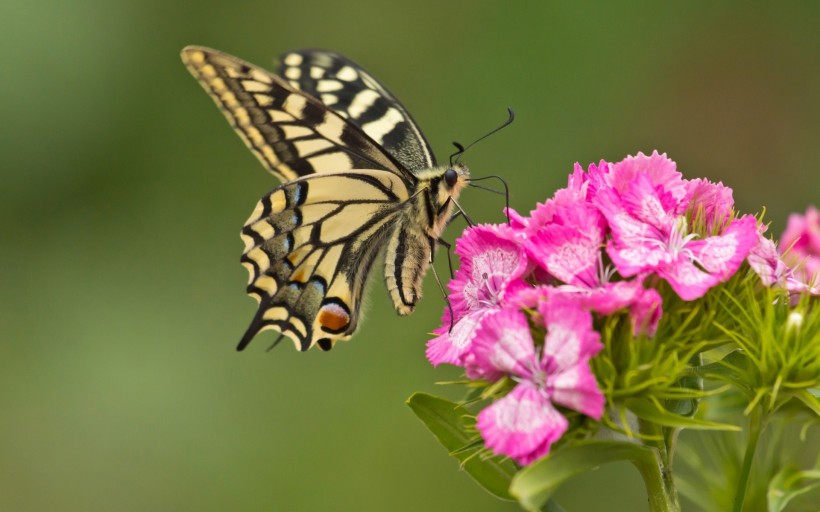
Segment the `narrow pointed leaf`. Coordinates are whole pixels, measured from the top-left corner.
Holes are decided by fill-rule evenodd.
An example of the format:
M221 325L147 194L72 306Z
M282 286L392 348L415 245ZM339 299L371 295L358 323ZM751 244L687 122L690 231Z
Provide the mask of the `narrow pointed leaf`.
M796 398L800 400L804 405L813 411L815 415L820 416L820 400L817 394L816 395L816 390L808 389L795 394Z
M660 409L650 402L645 400L637 399L629 399L625 401L625 406L641 418L667 427L706 430L740 431L742 429L735 425L713 422L679 415L669 411Z
M464 407L442 398L423 393L415 393L406 402L416 415L447 450L449 454L461 462L464 470L481 486L490 493L501 499L508 500L513 499L508 490L512 478L516 471L511 461L500 462L495 458L483 459L475 454L475 450L464 450L465 446L475 441L475 431L465 431L463 417L471 415Z
M768 512L779 512L783 511L789 502L794 498L820 487L820 471L816 470L801 471L793 467L786 467L777 473L769 484L767 495L767 500Z

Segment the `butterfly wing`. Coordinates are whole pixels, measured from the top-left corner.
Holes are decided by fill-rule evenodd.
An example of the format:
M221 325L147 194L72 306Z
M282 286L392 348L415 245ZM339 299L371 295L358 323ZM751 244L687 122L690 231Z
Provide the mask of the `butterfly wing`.
M435 158L423 134L402 104L377 80L365 70L347 58L332 52L321 50L299 50L282 55L278 61L280 73L293 87L319 99L331 109L358 127L412 173L436 166Z
M182 50L182 59L189 70L213 99L244 142L265 167L284 183L314 173L337 172L360 168L389 170L412 183L413 177L376 143L356 126L351 124L312 96L298 91L280 77L235 57L204 47L189 46Z
M298 349L305 350L316 344L327 350L339 339L348 338L357 327L363 290L375 257L382 247L387 247L387 282L396 310L408 315L420 295L421 279L430 261L430 237L425 233L419 204L429 195L416 195L422 182L429 183L431 177L423 172L436 164L427 142L407 111L386 88L356 64L336 54L319 51L298 51L282 56L282 72L287 80L230 55L202 47L187 47L181 52L184 63L217 104L236 131L265 167L284 183L260 201L241 233L246 247L241 261L251 273L247 291L259 301L259 309L237 348L241 351L260 330L273 329L293 339Z
M374 258L392 234L409 198L409 190L401 178L389 171L357 169L349 172L314 174L290 182L276 189L261 200L243 228L242 237L246 245L242 260L250 274L247 292L259 300L259 309L237 348L241 351L260 330L273 329L293 339L297 349L305 351L315 344L328 351L337 340L349 337L357 327L362 295Z

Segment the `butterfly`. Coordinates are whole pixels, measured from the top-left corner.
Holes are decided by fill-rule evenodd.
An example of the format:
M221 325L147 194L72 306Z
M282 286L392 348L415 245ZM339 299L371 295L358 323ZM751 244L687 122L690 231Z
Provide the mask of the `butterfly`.
M240 260L250 273L246 292L259 302L258 310L236 349L242 351L259 332L270 328L292 339L297 349L305 351L315 345L329 351L339 339L347 339L357 330L367 278L380 251L384 254L384 274L387 288L398 315L410 315L422 294L422 281L459 195L469 181L469 169L461 163L438 165L426 139L406 109L378 80L350 60L333 52L303 49L281 55L278 75L220 51L191 45L180 52L185 65L220 108L236 132L265 168L284 183L260 199L240 233L246 247Z

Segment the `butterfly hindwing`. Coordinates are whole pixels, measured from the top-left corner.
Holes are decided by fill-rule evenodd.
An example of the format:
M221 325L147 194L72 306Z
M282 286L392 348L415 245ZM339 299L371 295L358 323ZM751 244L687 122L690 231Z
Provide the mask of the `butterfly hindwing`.
M324 104L358 127L412 173L436 166L435 158L423 134L402 104L375 78L351 60L332 52L321 50L301 50L283 54L279 60L279 68L282 76L294 87L321 100Z
M296 90L283 79L263 69L232 56L211 49L193 46L184 48L182 55L184 63L221 109L232 126L263 165L284 183L309 174L344 171L359 168L386 169L410 179L406 171L396 164L390 156L359 129L328 108L315 98Z
M349 338L357 328L365 285L377 255L384 249L386 283L397 313L410 314L421 295L422 278L429 267L435 245L452 212L452 201L466 185L469 173L463 165L436 167L431 148L408 112L383 85L355 63L330 51L304 50L285 54L280 60L281 77L234 57L208 48L191 46L182 50L182 60L219 107L237 133L266 168L284 183L262 198L241 231L245 247L241 261L250 274L247 292L260 302L257 312L237 347L240 351L262 330L273 329L292 339L300 351L318 345L327 351L340 339Z
M339 339L347 338L356 329L364 286L375 257L393 231L409 196L409 190L401 179L390 171L357 169L349 172L318 174L304 177L277 188L260 201L241 232L246 248L241 261L249 271L248 293L259 300L259 309L238 348L242 349L260 330L273 329L292 338L299 350L306 350L315 344L327 350Z

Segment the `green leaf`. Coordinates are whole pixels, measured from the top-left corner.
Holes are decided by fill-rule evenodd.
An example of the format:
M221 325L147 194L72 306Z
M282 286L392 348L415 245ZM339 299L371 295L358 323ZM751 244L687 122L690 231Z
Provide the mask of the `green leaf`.
M651 402L646 400L632 398L625 401L624 405L642 419L668 427L679 428L687 428L703 430L741 431L741 428L735 425L713 422L679 415L664 409L660 409Z
M521 470L513 479L510 489L511 494L516 497L524 508L531 511L541 510L556 490L565 482L578 475L594 469L605 463L627 460L636 464L644 475L651 474L657 464L654 451L647 447L627 442L605 441L591 441L563 448Z
M508 490L512 478L516 471L515 467L509 459L502 462L495 458L484 458L476 454L476 449L464 451L464 447L474 442L476 436L475 431L465 431L463 418L472 414L463 407L445 399L424 393L415 393L406 402L416 415L448 451L450 455L459 460L463 469L481 486L490 493L501 499L508 500L513 499Z
M741 350L734 350L719 361L698 367L694 369L695 374L707 378L712 378L726 381L744 388L747 384L744 378L745 371L749 368L750 364L748 356Z
M801 471L793 467L785 467L775 475L769 485L767 494L768 512L779 512L783 511L789 502L794 498L800 495L811 491L816 488L820 487L820 471L816 470Z
M803 403L807 407L813 411L816 416L820 417L820 400L811 388L800 392L795 393L795 397Z

